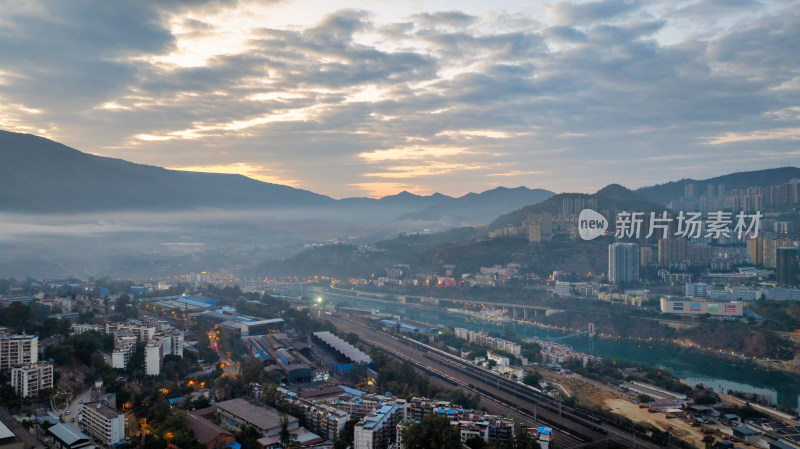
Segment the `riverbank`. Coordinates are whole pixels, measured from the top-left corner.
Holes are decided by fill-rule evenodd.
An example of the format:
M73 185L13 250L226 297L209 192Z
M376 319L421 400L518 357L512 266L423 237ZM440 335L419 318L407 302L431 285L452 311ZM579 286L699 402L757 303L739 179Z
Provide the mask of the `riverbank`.
M623 336L600 332L590 333L588 329L579 329L527 320L511 319L514 324L536 327L543 330L561 332L565 334L564 338L580 335L588 335L593 338L632 343L669 346L683 350L694 351L720 359L742 363L753 363L766 369L782 371L794 375L800 375L800 355L790 360L775 360L768 357L763 358L743 353L738 353L728 349L719 348L709 345L705 345L686 339L668 339L661 337Z
M750 392L754 390L770 389L776 404L794 409L798 407L798 397L800 393L800 377L794 371L771 360L764 365L754 362L752 358L737 357L715 353L690 342L680 345L667 340L644 338L624 338L606 335L590 337L586 330L564 327L518 320L509 325L499 326L483 320L479 321L462 316L446 315L442 309L428 305L408 304L325 292L322 297L338 304L379 309L383 312L399 315L406 319L448 327L462 327L477 331L494 332L502 336L513 334L520 339L536 337L567 343L577 351L612 360L625 360L671 372L677 378L698 378L711 379L714 383L728 385L735 391Z

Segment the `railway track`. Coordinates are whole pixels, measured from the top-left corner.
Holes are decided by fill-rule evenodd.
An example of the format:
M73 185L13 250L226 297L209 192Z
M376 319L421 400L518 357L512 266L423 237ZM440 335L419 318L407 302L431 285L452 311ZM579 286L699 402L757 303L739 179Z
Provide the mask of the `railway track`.
M429 375L440 378L456 386L481 394L482 399L515 411L521 423L528 425L544 424L555 429L569 441L561 441L560 447L578 447L605 440L611 440L624 445L652 449L659 449L665 446L635 436L625 430L616 428L598 417L581 410L570 407L548 396L539 390L473 364L456 356L408 338L366 328L363 323L339 317L336 321L343 320L356 333L361 337L361 341L405 361Z

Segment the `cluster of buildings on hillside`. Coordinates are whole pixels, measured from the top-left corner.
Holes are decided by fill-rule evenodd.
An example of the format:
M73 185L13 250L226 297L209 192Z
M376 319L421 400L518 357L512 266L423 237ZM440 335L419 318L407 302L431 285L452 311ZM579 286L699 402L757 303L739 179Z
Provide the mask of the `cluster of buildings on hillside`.
M793 179L788 182L776 185L764 186L751 186L746 188L726 190L725 184L709 182L704 185L699 183L689 183L684 186L684 194L682 198L676 198L668 202L668 206L674 210L695 210L703 212L721 210L753 212L768 210L787 210L800 204L800 179Z
M747 279L755 274L766 275L774 274L778 285L783 286L800 285L798 262L800 258L800 252L791 238L759 237L752 239L748 239L746 251L740 251L742 257L734 259L732 250L728 249L720 250L704 244L691 244L688 239L678 238L660 239L655 259L652 247L631 242L615 242L608 246L608 280L613 284L639 281L640 268L653 265L660 270L659 274L665 282L691 282L692 275L688 273L688 268L701 266L710 269L707 276L723 279ZM731 272L741 264L749 264L763 267L770 270L762 273L746 272L737 276L732 276L722 272ZM723 258L717 259L714 254L723 254Z
M111 368L125 368L130 362L138 344L144 344L145 375L158 376L165 356L172 355L183 357L184 349L184 331L175 328L165 320L149 318L144 321L130 320L124 322L108 323L104 325L76 323L72 325L72 331L77 334L89 331L93 331L114 336L114 347L111 358Z
M674 273L662 268L658 273L663 281L670 284L685 284L685 296L671 295L661 298L661 309L663 313L693 314L698 315L705 314L740 317L743 313L741 301L752 301L764 298L772 300L800 300L800 289L794 288L800 285L800 249L789 237L759 237L747 240L747 251L750 263L774 269L770 271L756 268L739 268L738 273L711 273L704 275L710 282L692 282L693 274L686 272ZM611 284L633 283L639 281L639 267L646 265L643 261L645 247L633 242L614 242L608 247L608 277ZM664 262L678 254L689 254L706 245L694 245L685 239L664 239L659 242L659 262ZM571 286L565 283L556 283L555 293L564 296L573 294ZM619 299L611 297L607 298L634 305L642 305L637 299L620 295ZM774 272L775 283L762 281ZM711 282L726 282L725 287L715 288ZM658 266L674 266L675 264L662 263Z
M470 342L493 349L500 350L511 354L515 356L520 356L522 349L520 345L514 342L497 337L493 337L482 331L477 332L463 328L455 328L454 331L455 336Z
M578 216L583 209L598 209L598 201L589 195L583 194L563 194L561 208L558 213L545 212L538 214L532 214L525 218L522 223L504 226L490 231L488 237L490 239L509 237L518 237L525 238L532 243L548 241L559 235L573 239L579 238L576 224Z
M549 366L556 366L567 362L576 361L581 361L585 367L589 360L594 359L594 356L575 351L571 346L547 340L536 337L525 339L525 342L534 343L541 347L542 363Z
M480 267L477 273L464 273L458 276L454 275L456 265L448 264L443 265L440 273L411 273L408 264L398 264L385 269L387 275L378 277L374 282L377 287L392 285L404 286L402 285L415 286L422 285L442 287L472 286L494 286L498 284L521 276L522 265L516 263L508 263L506 264ZM353 285L364 285L370 283L365 279L350 279L349 283Z

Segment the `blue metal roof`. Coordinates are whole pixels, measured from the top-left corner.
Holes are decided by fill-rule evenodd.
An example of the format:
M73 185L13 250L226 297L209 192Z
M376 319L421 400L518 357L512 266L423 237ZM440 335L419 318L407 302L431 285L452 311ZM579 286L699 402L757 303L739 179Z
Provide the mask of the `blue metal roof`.
M358 390L348 387L340 385L339 387L345 392L359 397L366 393L362 391Z

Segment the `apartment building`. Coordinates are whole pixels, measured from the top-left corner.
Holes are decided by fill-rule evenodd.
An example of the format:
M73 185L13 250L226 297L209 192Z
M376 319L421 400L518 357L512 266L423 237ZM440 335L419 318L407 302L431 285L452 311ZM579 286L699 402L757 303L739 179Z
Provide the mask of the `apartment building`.
M81 426L85 432L107 445L113 445L125 441L125 416L116 410L107 406L100 402L89 402L83 404L81 408Z
M473 437L479 437L487 443L500 447L506 447L509 441L514 435L514 419L464 409L447 401L438 401L425 398L413 398L406 406L404 412L404 421L420 421L426 416L433 414L441 415L447 417L452 425L458 428L462 443Z
M22 398L32 398L38 396L42 389L53 388L53 364L43 362L11 368L11 385L17 395Z
M482 346L487 346L493 349L496 349L504 351L516 356L521 356L521 347L519 344L500 338L491 337L483 331L476 332L463 328L456 328L454 331L456 337L464 339L470 342L476 343Z
M112 353L112 367L122 369L126 367L135 351L137 342L137 338L134 334L120 332L115 334L114 339L114 349Z
M16 366L30 365L38 363L38 337L26 335L14 335L0 334L0 370L7 370Z
M403 418L403 407L400 403L393 405L387 405L366 416L355 426L354 433L354 449L386 449L396 442L397 436L396 428Z
M156 333L156 327L148 325L139 321L133 320L129 320L129 321L117 323L106 323L105 328L105 334L111 334L124 333L136 335L138 341L146 343L154 337Z
M344 429L346 422L350 419L350 415L331 406L323 404L312 403L304 400L301 404L304 412L302 422L305 428L323 438L334 441L338 440L340 432Z
M336 408L350 414L352 419L360 419L378 409L386 405L393 405L404 401L392 396L387 396L376 394L367 394L357 395L345 393L340 395L336 401L331 403Z
M158 338L148 342L145 346L145 375L158 376L160 373L160 369L162 365L164 353L163 342Z

